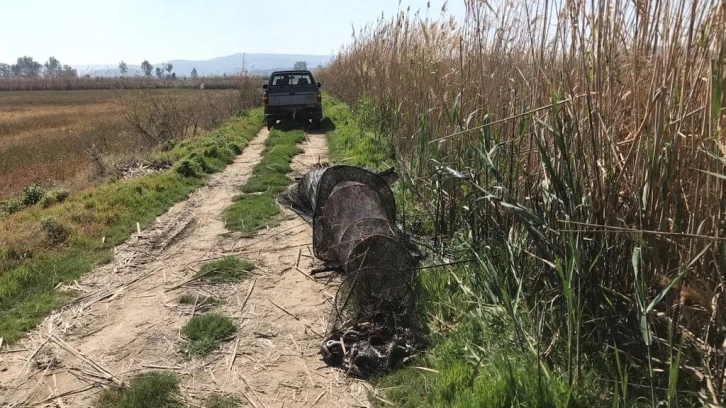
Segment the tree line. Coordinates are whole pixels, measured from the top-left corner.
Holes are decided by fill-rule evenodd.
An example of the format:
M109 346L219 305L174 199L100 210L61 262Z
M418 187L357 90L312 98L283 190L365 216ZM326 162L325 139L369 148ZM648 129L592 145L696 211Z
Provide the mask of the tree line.
M63 65L58 59L53 56L49 57L47 61L42 64L29 56L18 57L16 64L0 63L0 78L37 78L41 77L48 78L73 78L78 77L77 70L68 65ZM155 68L148 60L144 60L141 64L141 70L145 76L150 77L153 73L160 79L164 78L169 79L176 79L177 75L173 70L173 64L167 63ZM117 65L122 76L126 75L129 70L127 63L123 60ZM307 63L304 61L299 61L294 64L294 69L299 70L303 70L307 69ZM196 68L193 68L190 74L191 79L197 79L199 76Z
M0 78L73 78L78 77L78 73L76 69L68 65L62 64L58 59L53 56L49 57L47 61L42 64L29 56L23 56L18 58L15 64L0 63ZM169 63L163 65L163 67L155 67L148 60L144 60L140 66L145 76L151 76L154 72L158 78L176 79L176 74L173 70L173 64ZM127 64L122 60L118 66L122 76L126 74L129 70ZM199 77L196 68L193 68L190 75L193 80Z
M173 64L169 63L163 64L162 63L163 67L154 67L148 60L144 60L141 64L141 69L146 77L150 77L153 71L158 78L176 79L176 74L173 70ZM119 69L122 75L125 75L128 71L128 67L126 63L122 60L119 64ZM198 74L196 68L193 68L190 75L192 79L198 78ZM166 74L164 73L166 70Z
M36 78L41 76L46 77L77 77L77 70L68 65L63 65L58 59L53 56L49 57L47 61L43 64L28 56L18 57L16 64L0 63L0 77Z

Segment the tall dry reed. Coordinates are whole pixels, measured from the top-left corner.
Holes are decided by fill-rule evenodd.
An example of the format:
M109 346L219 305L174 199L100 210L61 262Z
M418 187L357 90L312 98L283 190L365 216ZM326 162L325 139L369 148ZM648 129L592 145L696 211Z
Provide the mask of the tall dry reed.
M672 403L677 385L687 381L701 389L702 400L725 401L726 333L724 286L726 275L726 137L723 133L726 4L713 0L673 1L578 0L492 3L468 0L464 21L457 21L444 10L435 18L408 11L362 28L332 64L317 74L332 93L352 105L374 106L378 129L393 143L420 209L434 219L436 237L451 246L464 241L479 259L474 274L488 300L506 303L524 344L546 364L565 364L575 384L587 353L604 352L643 367L653 398L662 385ZM682 367L682 372L670 370L667 363Z

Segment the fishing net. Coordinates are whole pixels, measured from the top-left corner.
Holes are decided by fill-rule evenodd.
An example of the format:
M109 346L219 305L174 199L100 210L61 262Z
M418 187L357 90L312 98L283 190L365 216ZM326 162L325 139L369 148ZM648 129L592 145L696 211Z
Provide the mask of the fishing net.
M421 330L416 313L416 299L413 285L416 260L404 235L395 223L396 203L389 185L396 179L394 169L381 173L355 166L317 164L277 199L280 203L294 211L313 226L313 253L330 268L342 271L344 277L335 298L328 333L320 349L326 364L341 367L353 376L366 377L397 368L419 347Z

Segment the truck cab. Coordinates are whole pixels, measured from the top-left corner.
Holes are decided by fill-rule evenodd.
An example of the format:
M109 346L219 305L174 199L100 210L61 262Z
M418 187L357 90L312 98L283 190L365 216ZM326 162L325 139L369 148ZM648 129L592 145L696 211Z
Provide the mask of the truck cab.
M322 107L321 84L315 81L312 73L307 70L274 71L268 79L268 83L263 85L264 94L263 95L265 120L268 128L274 126L278 120L287 120L295 122L311 122L313 127L317 127L322 119Z

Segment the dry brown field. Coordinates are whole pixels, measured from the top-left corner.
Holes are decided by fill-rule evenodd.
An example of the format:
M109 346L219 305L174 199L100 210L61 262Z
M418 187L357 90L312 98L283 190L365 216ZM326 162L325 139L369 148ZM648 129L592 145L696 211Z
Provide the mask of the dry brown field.
M151 98L157 97L174 104L174 108L181 111L193 111L200 115L198 130L212 127L238 109L241 93L236 90L161 89L148 90L95 90L0 92L0 199L12 197L28 185L36 184L46 187L61 185L65 188L74 190L93 182L95 170L91 150L101 154L105 163L109 166L140 157L149 152L155 143L137 132L124 115L125 110L130 110Z

